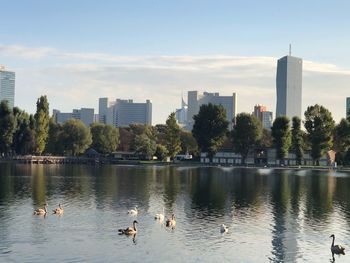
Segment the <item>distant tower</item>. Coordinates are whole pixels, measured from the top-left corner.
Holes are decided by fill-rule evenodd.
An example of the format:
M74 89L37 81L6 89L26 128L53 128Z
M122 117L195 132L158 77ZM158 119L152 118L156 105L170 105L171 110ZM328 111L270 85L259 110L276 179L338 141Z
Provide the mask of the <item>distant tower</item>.
M2 100L8 101L8 104L11 109L14 107L15 93L15 74L14 72L6 71L4 66L0 66L0 101L4 101Z
M289 55L283 57L278 60L277 65L276 85L277 97L276 113L276 117L283 116L287 116L290 120L295 116L301 118L302 98L302 60L303 59L291 56L291 45L289 48Z
M346 100L346 117L349 118L350 118L350 97L347 97Z

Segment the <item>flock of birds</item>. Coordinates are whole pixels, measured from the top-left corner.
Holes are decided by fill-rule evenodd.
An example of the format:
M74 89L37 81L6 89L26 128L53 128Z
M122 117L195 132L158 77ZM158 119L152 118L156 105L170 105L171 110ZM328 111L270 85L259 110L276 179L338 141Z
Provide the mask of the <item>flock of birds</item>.
M345 249L343 246L334 244L335 239L335 235L333 234L329 237L332 238L331 250L333 258L334 260L334 254L338 254L337 255L341 254L345 255ZM137 231L136 224L138 224L137 220L134 220L132 226L133 227L128 227L124 229L118 229L119 234L124 235L136 235ZM47 205L45 202L44 208L39 208L35 210L34 211L34 215L46 216L48 212L47 209ZM176 224L175 216L173 213L172 216L166 220L165 224L167 228L168 227L175 228ZM163 223L165 217L164 212L164 206L163 209L162 213L159 213L154 216L154 220L159 220L160 223ZM60 215L64 214L64 210L60 203L57 208L53 210L53 214ZM135 208L127 211L127 214L134 216L138 216L138 212L137 205ZM228 227L224 224L223 223L220 227L220 232L223 233L227 233L228 231Z

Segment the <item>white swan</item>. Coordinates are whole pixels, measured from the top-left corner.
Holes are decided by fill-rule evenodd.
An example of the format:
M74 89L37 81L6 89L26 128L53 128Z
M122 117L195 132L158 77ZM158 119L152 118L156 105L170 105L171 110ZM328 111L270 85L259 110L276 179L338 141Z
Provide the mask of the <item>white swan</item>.
M137 207L136 205L134 209L127 210L129 211L127 213L131 215L137 215L138 213Z
M156 214L154 218L157 220L161 221L161 223L164 219L164 206L163 209L163 213Z
M220 232L223 233L227 233L228 231L228 227L224 224L222 224L220 228Z
M53 210L53 214L62 215L64 213L64 209L62 207L60 203L59 202L59 207Z
M332 254L341 254L345 255L345 251L344 253L345 248L340 245L334 245L335 237L335 235L333 234L329 237L332 237L333 238L331 246L331 250Z
M118 229L118 230L120 234L131 235L135 235L137 233L136 224L138 223L135 219L133 222L133 227L129 227L125 229Z
M34 213L32 214L37 215L46 215L47 213L47 204L45 204L44 208L39 208L35 210L34 209Z
M174 228L176 224L175 216L173 213L171 218L167 219L166 224L167 227L171 227Z

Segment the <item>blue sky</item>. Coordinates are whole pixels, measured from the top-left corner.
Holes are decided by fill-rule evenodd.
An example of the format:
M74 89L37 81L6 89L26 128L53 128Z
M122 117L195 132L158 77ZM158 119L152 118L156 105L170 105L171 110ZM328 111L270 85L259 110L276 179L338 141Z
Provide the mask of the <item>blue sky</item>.
M16 95L16 105L29 111L33 111L36 98L43 93L48 94L52 107L66 111L82 107L97 107L97 97L109 96L115 98L134 98L137 102L150 98L154 104L154 123L164 122L167 115L180 105L180 95L188 90L217 91L224 95L238 92L238 111L251 111L255 103L265 104L275 112L275 60L288 53L288 45L292 42L292 53L304 59L303 107L315 103L322 103L330 109L337 120L344 115L345 96L350 96L348 87L350 63L349 52L350 40L348 35L350 2L346 1L166 1L76 1L1 1L0 54L0 63L17 72Z

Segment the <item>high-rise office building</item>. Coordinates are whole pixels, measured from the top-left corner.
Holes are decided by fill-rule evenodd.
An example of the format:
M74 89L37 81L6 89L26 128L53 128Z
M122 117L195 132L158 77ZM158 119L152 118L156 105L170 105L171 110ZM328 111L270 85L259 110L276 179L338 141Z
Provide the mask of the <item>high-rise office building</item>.
M350 97L347 97L346 100L346 117L349 118L350 118Z
M175 110L176 119L177 121L180 126L180 127L184 127L187 123L187 116L188 106L185 102L183 98L181 100L181 108Z
M301 118L302 98L302 58L293 57L290 53L288 56L285 56L279 59L277 64L276 87L277 94L276 117L283 116L287 116L290 120L295 116Z
M4 100L8 102L9 107L12 108L14 107L15 93L15 74L14 72L6 71L4 66L0 66L0 101Z
M81 108L80 110L76 109L73 109L72 113L63 113L56 109L53 110L53 115L56 122L61 124L65 122L70 119L77 119L82 121L86 126L90 126L94 121L95 117L94 110L93 108Z
M192 117L197 114L201 105L210 103L216 105L222 105L226 112L227 121L229 122L229 129L232 130L232 121L236 114L237 110L237 98L236 93L233 93L232 96L219 96L219 93L212 93L204 92L203 94L199 94L198 91L188 91L188 103L187 118L187 122L186 129L192 130L194 122Z
M152 125L152 104L150 100L146 100L146 103L134 103L133 100L124 100L118 99L113 102L109 103L107 98L99 98L99 116L100 122L107 124L113 125L115 127L123 127L127 126L131 124L143 124Z
M254 111L252 114L260 120L262 124L263 128L270 129L271 129L273 121L273 114L271 111L267 111L267 107L263 105L255 105L254 107Z

